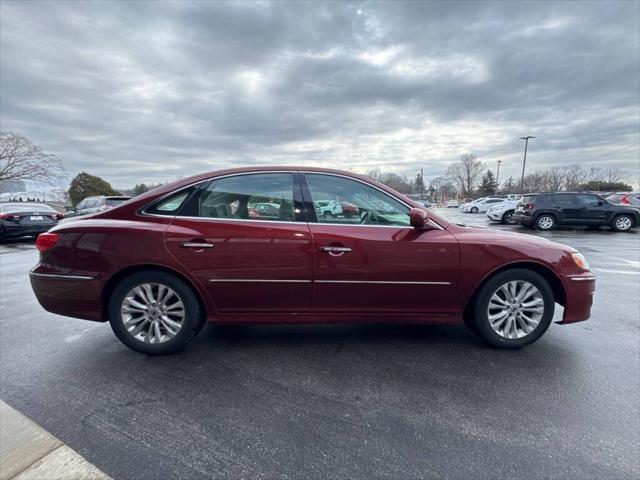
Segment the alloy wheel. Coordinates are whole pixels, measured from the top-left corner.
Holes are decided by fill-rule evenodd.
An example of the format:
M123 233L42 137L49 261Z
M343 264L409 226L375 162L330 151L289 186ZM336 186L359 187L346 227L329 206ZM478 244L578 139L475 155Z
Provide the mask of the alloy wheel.
M500 285L491 296L487 309L487 316L491 329L500 336L509 339L519 339L525 337L535 330L543 317L545 308L543 296L539 289L532 283L521 280L515 280Z
M122 322L127 332L139 341L155 344L168 341L175 337L181 329L186 315L184 303L178 294L172 289L165 285L158 283L143 283L133 288L127 293L122 302L121 313Z
M537 226L542 230L547 230L551 229L554 225L554 219L548 215L544 215L544 216L539 217L537 221Z
M632 225L632 223L631 218L630 218L626 216L620 216L622 217L618 217L615 221L615 228L620 231L624 231L630 229Z

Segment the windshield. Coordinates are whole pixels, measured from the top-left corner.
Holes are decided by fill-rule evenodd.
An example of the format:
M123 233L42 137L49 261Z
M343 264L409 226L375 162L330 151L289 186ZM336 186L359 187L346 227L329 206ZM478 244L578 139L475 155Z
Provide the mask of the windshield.
M112 207L113 207L122 203L128 200L128 198L107 198L106 201L106 205Z
M48 205L44 204L0 204L0 212L26 212L43 211L47 211L56 212L53 208Z

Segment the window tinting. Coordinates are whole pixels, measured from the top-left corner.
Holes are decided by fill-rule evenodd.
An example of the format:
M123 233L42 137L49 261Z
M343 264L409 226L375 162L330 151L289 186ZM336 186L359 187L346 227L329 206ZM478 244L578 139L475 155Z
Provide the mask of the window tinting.
M599 197L595 195L585 194L579 194L581 195L577 195L578 202L580 206L593 207L599 206L601 201Z
M307 181L318 221L322 223L388 225L409 226L409 208L390 196L372 187L357 181L341 177L319 174L306 174Z
M552 204L557 205L561 207L575 207L577 203L576 200L576 195L572 194L558 194L560 195L549 196Z
M198 204L198 217L282 221L294 221L293 182L293 176L288 173L265 173L263 174L250 174L227 177L212 181L200 196Z

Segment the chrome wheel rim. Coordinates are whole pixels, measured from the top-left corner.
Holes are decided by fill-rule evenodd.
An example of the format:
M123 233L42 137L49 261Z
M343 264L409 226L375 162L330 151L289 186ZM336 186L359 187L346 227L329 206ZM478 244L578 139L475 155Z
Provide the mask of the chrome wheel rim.
M518 339L523 338L532 333L542 320L544 313L544 300L540 291L536 286L529 282L521 280L516 280L500 285L491 295L487 309L487 315L489 324L493 331L503 338L512 339Z
M630 228L631 226L631 219L628 217L621 217L616 220L616 228L619 230L626 230Z
M130 290L124 298L121 307L121 318L126 331L133 337L142 342L154 344L167 342L176 336L182 328L186 314L183 301L174 290L165 285L157 283L143 283Z
M553 226L553 222L554 222L552 218L548 216L543 216L538 219L538 226L542 229L546 230L551 228Z

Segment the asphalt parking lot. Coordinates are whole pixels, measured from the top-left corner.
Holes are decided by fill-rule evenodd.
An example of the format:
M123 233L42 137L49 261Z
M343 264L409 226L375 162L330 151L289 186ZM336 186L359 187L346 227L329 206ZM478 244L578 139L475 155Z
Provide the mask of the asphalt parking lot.
M206 327L185 352L167 357L146 357L129 350L116 339L107 325L60 317L43 311L31 292L27 273L38 257L31 240L0 245L0 398L23 412L115 479L216 478L553 478L634 479L640 477L640 232L616 233L608 231L560 230L540 234L581 250L599 278L592 320L572 325L552 325L546 335L534 345L519 351L497 351L485 346L460 327L414 326L336 326ZM488 226L485 215L466 215L453 209L440 211L450 220ZM513 226L498 227L530 234L540 233Z

